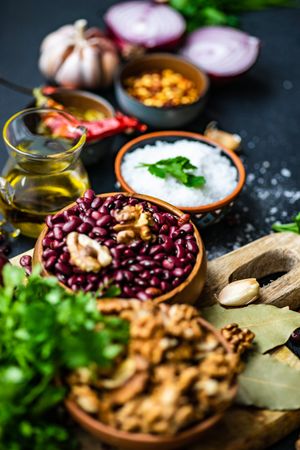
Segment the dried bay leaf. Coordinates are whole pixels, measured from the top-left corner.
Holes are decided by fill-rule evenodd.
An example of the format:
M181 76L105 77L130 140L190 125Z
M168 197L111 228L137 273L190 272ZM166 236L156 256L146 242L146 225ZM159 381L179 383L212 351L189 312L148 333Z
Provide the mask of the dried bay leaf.
M240 404L245 405L251 405L272 410L294 410L300 408L300 370L291 367L273 358L269 355L262 355L256 352L249 356L245 369L239 377L239 389L236 401Z
M251 305L238 308L226 309L217 304L208 308L204 308L201 312L203 317L217 328L221 328L230 323L237 323L240 328L248 328L256 334L254 342L258 351L264 353L280 345L285 344L293 330L300 327L300 314L290 310L286 307L281 309L271 305Z

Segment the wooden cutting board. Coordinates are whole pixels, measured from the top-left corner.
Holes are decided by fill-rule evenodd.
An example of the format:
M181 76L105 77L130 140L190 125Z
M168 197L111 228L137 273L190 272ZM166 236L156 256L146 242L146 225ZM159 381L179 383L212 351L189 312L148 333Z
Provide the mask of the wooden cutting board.
M215 303L217 294L228 282L245 278L253 277L265 282L261 290L260 303L272 304L279 307L289 306L295 310L300 310L300 236L293 233L279 233L264 237L228 254L218 258L208 263L208 274L206 286L197 304L199 308ZM197 444L192 446L187 450L257 450L264 449L281 439L295 429L300 426L300 411L286 412L271 411L247 407L232 407L218 424ZM300 368L300 361L287 347L282 347L272 354L283 362ZM103 450L107 447L80 431L79 435L85 450ZM15 264L19 264L19 260L22 254L10 260ZM266 284L269 278L275 280Z

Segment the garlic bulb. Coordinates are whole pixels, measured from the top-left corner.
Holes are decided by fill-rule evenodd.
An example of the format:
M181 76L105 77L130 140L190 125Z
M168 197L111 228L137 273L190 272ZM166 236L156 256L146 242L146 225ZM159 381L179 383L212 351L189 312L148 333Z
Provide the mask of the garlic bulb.
M115 45L97 28L86 29L87 21L83 19L76 21L74 25L66 25L51 33L42 41L40 52L39 67L42 73L48 78L65 87L95 89L109 86L112 82L114 75L119 63L119 59Z

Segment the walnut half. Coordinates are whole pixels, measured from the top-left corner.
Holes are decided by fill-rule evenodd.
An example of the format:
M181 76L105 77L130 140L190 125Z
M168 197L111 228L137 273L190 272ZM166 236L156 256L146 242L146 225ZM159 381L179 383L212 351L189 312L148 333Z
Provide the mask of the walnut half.
M70 262L77 267L86 272L97 272L101 270L101 268L110 265L112 261L112 257L109 250L106 246L99 244L98 242L83 234L80 234L76 232L71 232L67 237L66 243L70 254Z

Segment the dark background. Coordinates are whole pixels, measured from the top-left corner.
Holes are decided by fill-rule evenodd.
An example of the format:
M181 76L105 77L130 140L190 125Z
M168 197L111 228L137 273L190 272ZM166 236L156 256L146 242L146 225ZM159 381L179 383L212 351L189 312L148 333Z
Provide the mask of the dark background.
M261 54L255 67L243 78L229 85L212 89L205 113L186 129L201 132L210 120L216 120L223 129L239 133L243 139L243 150L241 155L248 173L247 184L230 214L222 223L203 231L202 234L210 259L232 250L270 232L271 224L277 220L286 221L300 210L300 176L299 139L300 100L299 91L300 69L299 53L300 27L300 9L275 9L267 11L245 14L242 18L242 28L261 39ZM102 26L102 15L113 1L109 0L12 0L2 1L0 5L0 75L23 85L31 87L39 85L44 81L38 70L37 64L40 44L43 37L60 26L80 18L87 18L90 25ZM118 136L110 157L88 170L92 184L97 193L114 190L113 158L126 138ZM2 128L7 118L30 102L30 98L0 86L0 127ZM35 241L20 237L13 245L13 255L31 248ZM282 450L293 449L297 434L295 433L271 449ZM0 166L4 165L7 156L3 141L1 141ZM113 91L100 93L115 104Z

